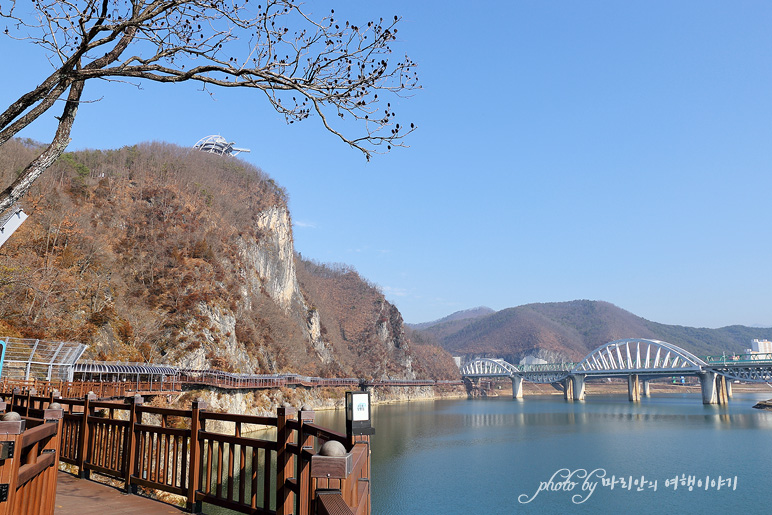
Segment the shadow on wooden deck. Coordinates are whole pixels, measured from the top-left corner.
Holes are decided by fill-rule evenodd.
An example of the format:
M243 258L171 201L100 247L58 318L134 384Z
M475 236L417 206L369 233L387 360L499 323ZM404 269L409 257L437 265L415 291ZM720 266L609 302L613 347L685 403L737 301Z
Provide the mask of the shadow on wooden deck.
M124 494L120 489L89 480L79 479L75 476L66 472L58 471L55 509L55 515L116 515L141 514L145 515L166 514L178 514L185 513L182 509L162 502L139 496Z

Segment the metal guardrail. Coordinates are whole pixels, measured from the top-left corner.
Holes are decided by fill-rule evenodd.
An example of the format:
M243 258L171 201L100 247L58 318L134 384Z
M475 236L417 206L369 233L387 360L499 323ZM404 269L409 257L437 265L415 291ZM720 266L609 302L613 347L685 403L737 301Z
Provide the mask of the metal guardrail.
M772 362L772 353L742 353L744 354L719 355L705 356L703 359L707 364L712 365L718 364L727 366L745 364L759 364L767 362Z
M564 371L569 371L574 369L578 364L578 362L561 362L559 363L533 364L524 364L516 365L522 372L541 372Z

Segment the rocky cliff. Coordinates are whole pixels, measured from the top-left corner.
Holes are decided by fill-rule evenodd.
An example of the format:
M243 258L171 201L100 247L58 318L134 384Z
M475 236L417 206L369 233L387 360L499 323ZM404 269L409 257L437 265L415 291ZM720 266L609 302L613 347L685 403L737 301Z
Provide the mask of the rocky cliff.
M210 155L163 144L150 144L110 151L88 151L65 154L29 195L24 206L30 218L1 250L3 267L0 273L0 332L18 336L75 340L89 344L90 358L164 362L192 368L214 368L242 372L291 372L311 375L415 378L420 371L438 368L416 366L398 309L385 300L379 289L348 268L342 270L299 258L293 249L292 224L284 191L261 171L233 158ZM19 142L2 146L0 181L9 182L12 165L34 150L33 144ZM418 353L452 363L448 354ZM450 378L456 373L450 366L439 375Z

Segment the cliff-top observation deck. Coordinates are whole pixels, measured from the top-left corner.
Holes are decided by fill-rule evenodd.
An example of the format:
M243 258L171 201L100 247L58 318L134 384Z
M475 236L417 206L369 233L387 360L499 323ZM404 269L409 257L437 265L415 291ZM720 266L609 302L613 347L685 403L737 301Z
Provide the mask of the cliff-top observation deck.
M195 144L193 148L200 151L220 155L226 155L235 156L242 152L250 152L250 149L239 148L235 147L235 142L228 142L226 139L219 135L210 135L201 139Z

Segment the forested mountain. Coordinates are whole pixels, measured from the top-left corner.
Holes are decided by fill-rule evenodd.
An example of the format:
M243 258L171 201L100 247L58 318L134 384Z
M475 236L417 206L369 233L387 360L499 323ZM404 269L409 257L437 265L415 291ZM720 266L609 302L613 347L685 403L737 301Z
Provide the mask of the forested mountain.
M470 323L479 318L495 313L493 309L486 307L478 307L465 310L459 311L435 321L415 324L407 324L409 328L419 331L424 330L439 337L458 331Z
M322 265L299 257L294 251L286 192L262 171L230 156L221 157L158 142L112 150L67 153L41 177L22 204L29 218L0 250L0 335L79 341L89 345L88 356L97 359L162 362L195 368L211 367L240 372L291 372L315 375L369 377L457 377L458 373L447 351L424 346L414 351L397 309L385 300L381 291L347 267ZM4 187L37 150L35 142L16 140L0 146L0 187Z
M662 340L682 347L700 356L714 354L741 352L749 347L753 338L772 339L772 328L757 328L734 326L717 329L696 328L662 324L646 320L609 303L600 301L579 300L568 302L531 304L505 309L470 321L459 328L452 318L422 327L414 338L424 337L439 344L454 355L501 357L516 363L523 357L530 354L549 360L579 360L599 346L614 340L626 338L648 338Z

